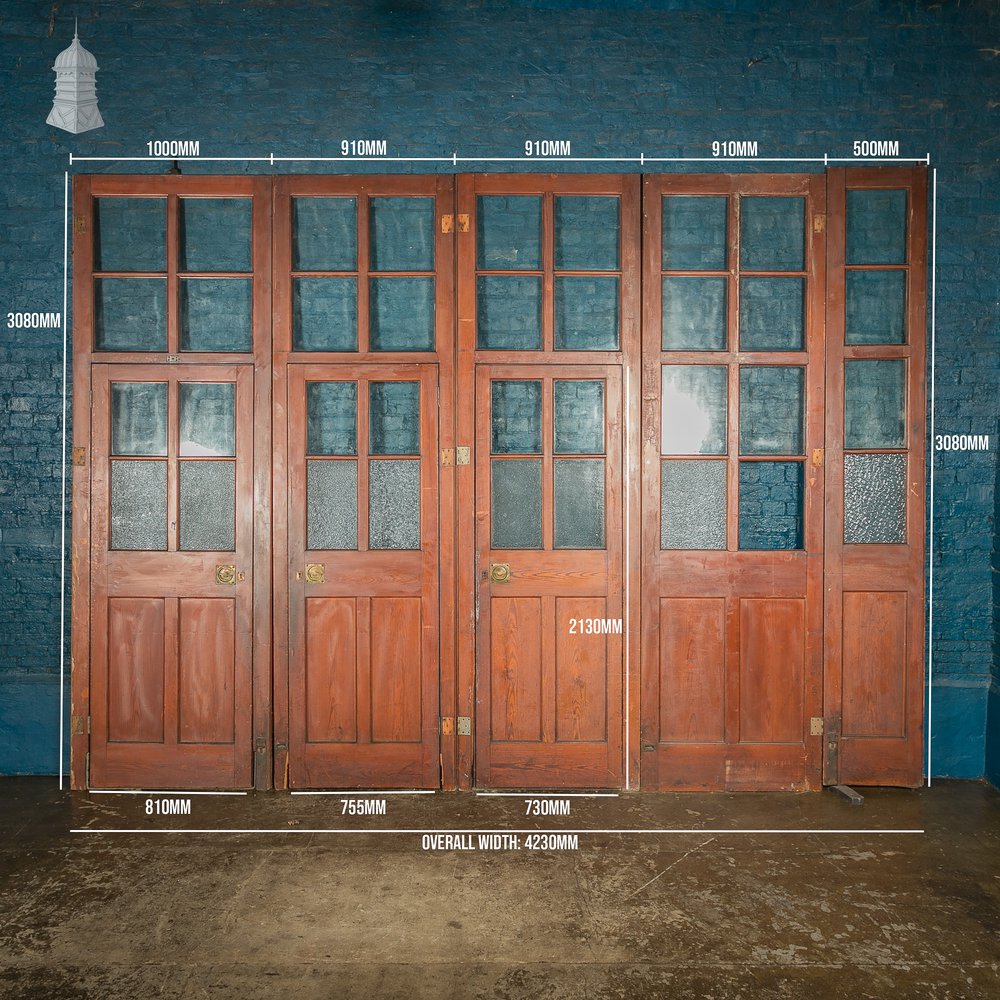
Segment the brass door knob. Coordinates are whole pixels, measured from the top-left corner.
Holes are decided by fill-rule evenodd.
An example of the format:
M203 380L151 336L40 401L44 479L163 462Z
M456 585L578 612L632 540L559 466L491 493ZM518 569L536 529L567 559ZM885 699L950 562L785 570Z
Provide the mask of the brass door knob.
M216 565L215 577L218 585L234 585L237 580L237 574L235 564Z
M499 584L508 582L511 578L511 569L508 563L491 564L490 573L490 578L491 582Z
M305 579L307 583L317 584L325 582L325 564L319 563L307 563L305 571Z

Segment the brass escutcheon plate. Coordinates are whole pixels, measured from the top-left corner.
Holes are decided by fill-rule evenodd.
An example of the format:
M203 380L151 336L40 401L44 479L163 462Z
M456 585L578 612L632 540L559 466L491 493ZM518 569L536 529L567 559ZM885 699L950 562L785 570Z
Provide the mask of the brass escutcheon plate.
M224 564L222 565L217 565L215 575L217 584L224 585L234 585L237 577L235 564Z
M325 564L319 563L306 563L305 577L306 583L325 583Z
M491 564L490 573L490 578L493 583L505 583L509 581L511 577L511 572L510 565L506 563L498 563L496 564Z

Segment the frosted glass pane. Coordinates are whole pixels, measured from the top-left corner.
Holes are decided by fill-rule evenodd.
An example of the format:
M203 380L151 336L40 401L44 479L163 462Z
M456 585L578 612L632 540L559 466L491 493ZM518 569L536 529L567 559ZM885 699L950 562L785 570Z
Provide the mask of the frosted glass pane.
M94 280L95 298L95 343L98 351L165 351L167 345L166 322L166 278L98 278Z
M96 200L94 246L94 269L98 271L166 271L166 198L125 198L103 197Z
M845 455L844 462L844 540L846 544L906 543L906 484L907 456L900 454L869 454L865 455Z
M235 456L235 385L231 383L181 383L179 387L180 417L180 456L210 455L215 456Z
M907 195L906 189L892 190L848 190L847 197L846 239L848 264L901 264L906 262L906 229Z
M541 198L537 196L478 196L477 201L477 266L481 269L537 270L541 268Z
M901 344L905 342L906 271L847 271L846 276L846 344Z
M554 464L554 548L603 549L605 545L605 463L603 459L555 459Z
M307 453L313 455L355 455L357 451L357 385L353 382L317 382L307 384Z
M165 550L167 546L166 515L167 507L166 484L167 463L158 461L111 460L110 517L110 548L116 550Z
M723 461L694 460L690 461L664 460L661 465L661 549L726 549L726 519L727 515L726 492L727 463Z
M905 447L905 364L903 360L881 359L877 360L848 360L845 365L845 448L850 449Z
M570 196L555 196L554 201L554 265L557 270L616 270L619 265L619 201L618 197Z
M138 383L116 382L111 385L112 397L112 453L118 455L150 455L165 456L167 447L167 387L165 383Z
M541 382L533 380L497 380L492 382L491 397L491 432L492 450L493 454L540 454L542 449L541 424Z
M600 381L571 381L555 380L554 385L554 452L565 454L598 454L604 452L604 383Z
M370 271L430 271L434 269L434 199L430 197L374 197L370 203Z
M420 549L420 463L414 460L371 460L369 470L369 549Z
M295 278L293 282L293 349L305 351L354 351L358 350L357 327L357 284L355 278Z
M758 270L795 271L804 270L805 226L805 199L800 197L745 196L740 199L741 266L742 270Z
M804 278L743 278L740 283L740 346L743 351L800 350L804 347Z
M251 256L252 236L252 201L247 198L182 198L179 207L180 271L229 271L248 272L252 270Z
M662 281L662 350L725 350L727 346L727 279L722 277L664 277Z
M492 547L500 549L539 549L542 543L541 514L541 459L492 459L491 464L491 487Z
M307 549L312 550L357 550L357 462L349 460L308 460L307 465Z
M355 198L339 197L319 198L297 197L292 199L292 270L315 271L354 271L357 266L357 211Z
M664 270L722 270L726 268L727 219L727 198L723 196L668 196L663 199L662 264Z
M372 351L428 351L434 349L434 277L418 277L414 278L378 278L370 280L370 345Z
M180 331L181 351L249 352L252 348L252 281L239 279L182 279L180 285Z
M503 276L480 276L477 280L477 340L479 348L487 350L540 350L542 345L541 324L541 278L526 276L511 277Z
M727 449L727 368L723 366L670 366L662 368L661 431L661 445L663 454L725 454Z
M740 453L748 455L779 454L802 455L804 446L804 370L800 367L753 366L740 368Z
M378 383L372 382L370 386L370 454L417 455L420 451L420 385L416 382L394 382Z
M186 461L180 463L179 546L181 550L212 551L233 551L235 547L235 462L210 462Z
M619 341L619 279L615 277L555 277L555 350L617 350Z
M741 462L739 472L739 548L743 550L768 550L801 549L803 545L803 470L801 462L765 462Z

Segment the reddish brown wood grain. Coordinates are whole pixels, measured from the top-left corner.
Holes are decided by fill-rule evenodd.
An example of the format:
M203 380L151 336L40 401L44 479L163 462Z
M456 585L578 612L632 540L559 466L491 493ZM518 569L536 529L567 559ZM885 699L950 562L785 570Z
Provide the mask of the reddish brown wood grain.
M348 597L336 598L314 597L305 601L305 681L306 725L305 740L310 743L331 742L354 742L357 738L357 634L356 599Z
M235 602L232 598L181 598L178 602L178 741L184 743L234 743L236 710L236 641Z

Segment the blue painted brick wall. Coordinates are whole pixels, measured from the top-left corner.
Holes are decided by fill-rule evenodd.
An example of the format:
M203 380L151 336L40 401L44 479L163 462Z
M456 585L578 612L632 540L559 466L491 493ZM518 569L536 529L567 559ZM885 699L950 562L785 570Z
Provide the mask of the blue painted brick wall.
M848 155L854 139L899 139L904 155L930 154L939 172L938 429L952 433L995 433L1000 372L997 351L997 276L1000 271L1000 176L997 135L1000 83L1000 14L994 0L935 3L912 0L794 5L778 0L597 0L517 2L347 0L337 4L267 0L164 0L142 4L8 0L0 6L0 306L3 311L61 309L63 172L69 155L141 156L149 139L199 139L203 155L338 155L341 138L386 138L393 154L521 154L524 139L570 139L576 155L705 155L714 139L755 139L770 156ZM60 337L57 331L0 331L0 771L52 771L56 762L59 601ZM983 775L987 696L996 643L992 569L996 447L986 454L935 456L938 514L935 530L935 704L932 744L938 774ZM44 125L53 93L52 60L70 41L76 15L84 44L96 54L103 129L76 137ZM318 172L374 168L337 163L298 167ZM449 166L386 164L386 171L451 170ZM161 167L117 164L90 169L152 171ZM225 166L196 165L185 172L223 171ZM270 168L238 164L231 171Z

